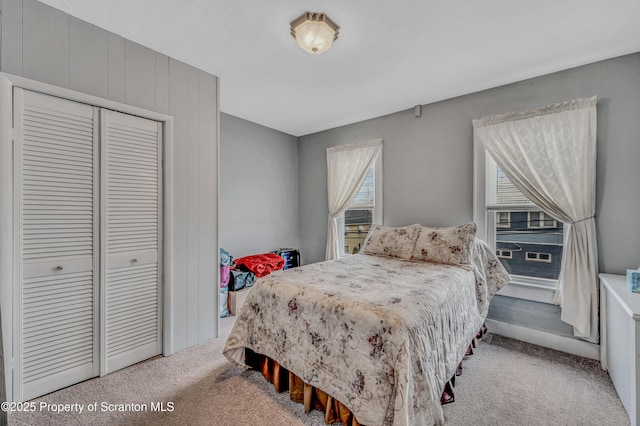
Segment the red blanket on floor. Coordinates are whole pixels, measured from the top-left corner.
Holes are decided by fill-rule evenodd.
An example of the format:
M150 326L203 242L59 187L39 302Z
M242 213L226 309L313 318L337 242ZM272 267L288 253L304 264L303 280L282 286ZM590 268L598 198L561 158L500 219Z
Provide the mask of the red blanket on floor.
M264 254L260 254L243 257L235 260L236 268L245 268L255 274L257 278L263 277L275 270L283 269L285 262L283 258L273 253L268 253Z

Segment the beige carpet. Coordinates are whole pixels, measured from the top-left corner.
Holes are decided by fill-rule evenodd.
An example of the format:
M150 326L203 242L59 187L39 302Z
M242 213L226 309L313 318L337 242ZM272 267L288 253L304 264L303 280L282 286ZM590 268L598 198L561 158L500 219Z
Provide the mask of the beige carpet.
M166 358L159 358L132 366L104 377L90 380L33 400L37 408L35 412L11 414L9 425L307 425L324 425L323 416L318 412L304 414L302 405L290 401L287 393L277 394L258 372L244 370L229 363L221 354L225 340L221 337ZM444 407L446 422L451 425L629 425L629 420L607 374L600 369L599 363L489 334L482 342L474 355L465 359L463 375L456 382L456 402ZM84 412L55 412L43 404L82 404ZM145 412L103 411L103 402L107 410L121 408L112 404L137 403L149 410ZM226 336L234 318L221 319L221 335ZM151 404L162 402L167 410L173 402L173 411L153 412ZM97 402L97 412L87 412L87 406Z

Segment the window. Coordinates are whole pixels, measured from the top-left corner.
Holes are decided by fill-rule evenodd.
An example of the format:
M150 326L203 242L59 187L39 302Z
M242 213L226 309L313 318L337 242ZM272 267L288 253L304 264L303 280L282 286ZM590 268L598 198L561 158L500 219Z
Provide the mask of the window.
M348 209L345 213L344 240L345 238L345 254L354 254L358 253L368 233L373 222L372 217L372 209L360 210L362 209Z
M538 211L536 212L529 212L528 223L528 228L556 228L557 224L556 220L546 213L542 211Z
M551 263L552 256L550 253L530 252L526 252L526 260L529 261L533 261Z
M512 283L554 288L559 275L563 250L563 224L557 221L534 204L512 184L502 170L488 154L480 143L474 145L474 219L478 225L478 236L488 242L495 250L498 257L512 277Z
M512 259L513 254L511 250L500 249L496 249L495 251L498 258Z
M510 212L508 211L498 211L500 212L496 212L496 226L502 228L509 228L511 219L510 218Z
M382 224L382 171L381 153L373 165L369 170L365 179L357 195L345 212L342 217L341 222L343 230L340 235L344 242L340 245L345 248L343 255L356 254L359 252L370 229L372 224Z

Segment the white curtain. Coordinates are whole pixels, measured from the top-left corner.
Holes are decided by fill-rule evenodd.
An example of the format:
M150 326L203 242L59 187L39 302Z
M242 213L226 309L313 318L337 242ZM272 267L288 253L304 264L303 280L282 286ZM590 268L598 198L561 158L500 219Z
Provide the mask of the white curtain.
M592 342L598 342L597 248L595 221L596 116L596 97L578 99L529 111L489 117L473 121L475 135L484 145L489 153L515 186L533 202L556 219L565 223L566 235L558 287L555 294L555 301L562 306L561 319L574 327L574 335Z
M336 259L340 253L338 229L338 218L346 209L356 196L365 179L368 171L374 162L382 147L382 139L377 139L369 141L341 146L332 147L327 149L328 206L329 215L326 251L326 260Z

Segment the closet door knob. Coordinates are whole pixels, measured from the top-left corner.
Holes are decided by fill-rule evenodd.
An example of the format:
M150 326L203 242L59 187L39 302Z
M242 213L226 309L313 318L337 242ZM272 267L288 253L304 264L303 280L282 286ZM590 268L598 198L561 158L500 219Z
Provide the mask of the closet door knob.
M53 269L56 271L61 271L63 270L63 266L59 265Z
M137 263L138 260L135 258L134 258L130 260L130 263L134 264Z

